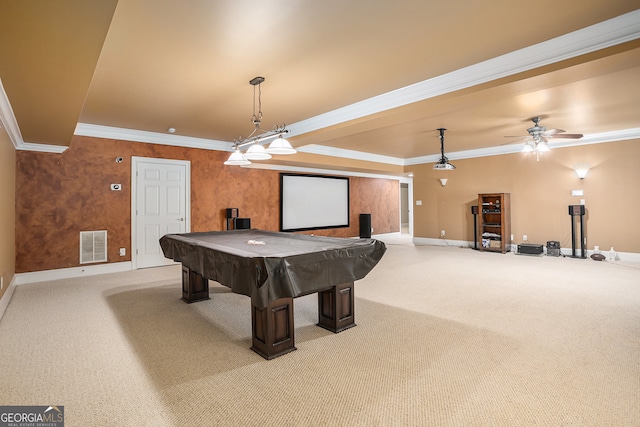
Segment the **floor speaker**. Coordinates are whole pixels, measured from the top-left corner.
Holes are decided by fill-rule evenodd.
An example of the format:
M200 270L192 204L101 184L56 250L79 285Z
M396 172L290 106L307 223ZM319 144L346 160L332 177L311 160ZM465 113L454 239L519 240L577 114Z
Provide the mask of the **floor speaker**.
M359 219L359 230L360 238L371 238L371 214L360 214Z

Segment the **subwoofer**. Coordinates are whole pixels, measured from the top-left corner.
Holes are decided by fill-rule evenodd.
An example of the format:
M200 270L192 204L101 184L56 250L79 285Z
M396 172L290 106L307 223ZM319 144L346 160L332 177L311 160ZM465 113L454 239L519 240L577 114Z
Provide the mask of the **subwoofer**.
M234 229L238 230L241 229L251 229L251 222L250 218L235 218L234 221Z
M548 241L546 245L547 249L547 256L552 256L559 257L560 255L560 242L558 241Z

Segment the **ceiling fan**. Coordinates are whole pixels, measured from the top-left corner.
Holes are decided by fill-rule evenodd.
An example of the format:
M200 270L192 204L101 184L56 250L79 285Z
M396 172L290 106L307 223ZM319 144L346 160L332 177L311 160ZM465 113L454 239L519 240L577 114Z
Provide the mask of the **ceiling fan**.
M579 139L583 137L583 134L567 134L565 130L556 128L547 130L546 126L541 126L540 122L542 118L541 116L529 118L535 125L527 129L529 136L524 138L525 144L522 151L528 153L535 152L537 161L539 161L539 156L541 152L549 151L548 139Z

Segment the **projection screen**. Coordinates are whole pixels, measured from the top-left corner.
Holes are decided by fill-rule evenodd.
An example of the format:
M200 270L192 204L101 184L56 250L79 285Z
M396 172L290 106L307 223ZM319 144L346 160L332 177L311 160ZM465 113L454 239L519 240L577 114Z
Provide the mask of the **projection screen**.
M281 173L280 178L280 231L298 231L319 229L349 227L349 178L343 177Z

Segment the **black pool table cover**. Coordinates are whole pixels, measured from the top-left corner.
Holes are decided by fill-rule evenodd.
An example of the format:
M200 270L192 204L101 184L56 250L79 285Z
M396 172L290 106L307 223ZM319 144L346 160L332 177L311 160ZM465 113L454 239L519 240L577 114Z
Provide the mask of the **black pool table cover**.
M386 250L385 243L375 239L366 239L337 238L257 230L246 230L216 231L165 235L159 241L165 257L172 259L207 278L228 287L235 293L249 296L256 307L264 308L277 299L288 297L294 298L322 290L338 284L352 282L364 278L381 259Z

